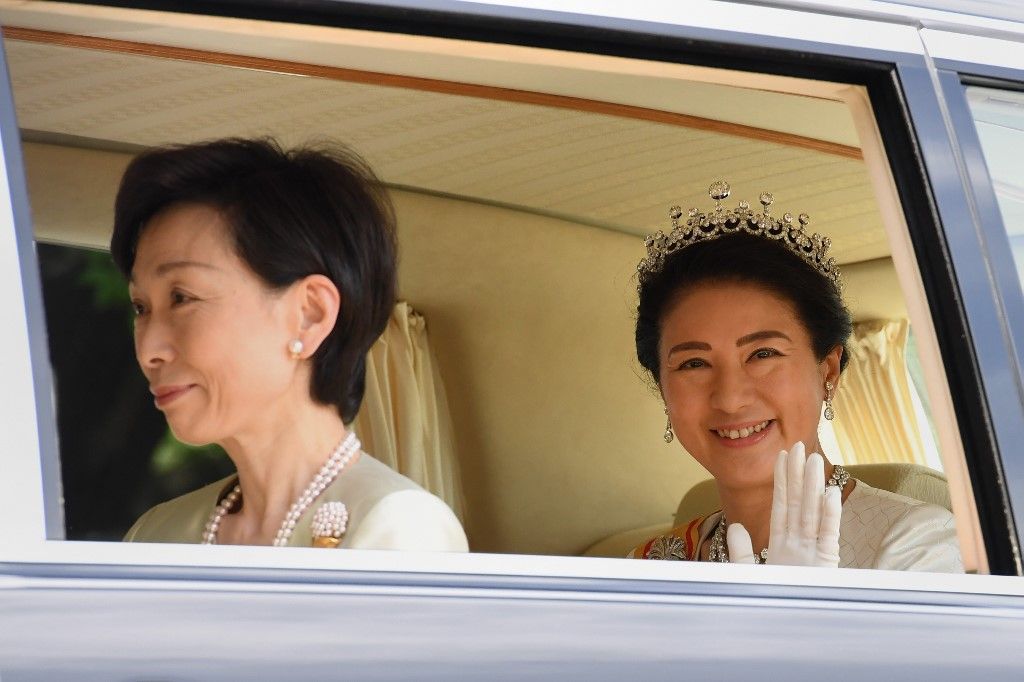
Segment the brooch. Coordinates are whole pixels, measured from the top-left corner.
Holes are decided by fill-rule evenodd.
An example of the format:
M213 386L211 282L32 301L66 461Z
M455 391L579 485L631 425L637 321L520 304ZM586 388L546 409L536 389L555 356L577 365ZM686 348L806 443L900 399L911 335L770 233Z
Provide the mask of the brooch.
M687 547L685 541L675 536L669 535L660 536L653 540L646 554L645 558L655 560L687 560Z
M319 507L311 521L312 547L335 548L340 545L341 539L346 530L349 516L346 506L340 502L326 502Z

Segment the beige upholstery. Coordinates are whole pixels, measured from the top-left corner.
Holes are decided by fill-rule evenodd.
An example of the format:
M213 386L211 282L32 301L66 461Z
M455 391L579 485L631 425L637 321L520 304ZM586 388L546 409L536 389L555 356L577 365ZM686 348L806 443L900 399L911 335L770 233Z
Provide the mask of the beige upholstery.
M631 550L652 537L664 534L669 530L674 527L673 523L667 522L620 532L607 537L590 546L583 552L581 556L598 557L624 558Z
M853 477L863 481L870 486L940 506L951 510L949 489L944 475L926 467L914 464L864 464L845 467ZM662 534L699 516L718 510L720 506L717 488L713 479L707 479L693 486L682 498L672 523L658 524L617 533L594 544L584 551L583 556L602 557L624 557L634 548L647 539Z

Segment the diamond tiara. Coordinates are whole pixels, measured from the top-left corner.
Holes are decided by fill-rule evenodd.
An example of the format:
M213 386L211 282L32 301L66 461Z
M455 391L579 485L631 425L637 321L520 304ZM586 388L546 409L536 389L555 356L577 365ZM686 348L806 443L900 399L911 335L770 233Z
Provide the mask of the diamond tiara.
M841 287L839 271L835 259L827 255L832 240L817 233L808 235L805 229L809 222L809 216L803 212L797 219L798 225L794 223L792 214L787 212L780 219L770 216L770 209L774 201L773 195L767 192L761 193L759 199L764 211L755 214L747 201L740 201L736 209L727 209L720 203L731 195L731 187L726 181L718 180L711 184L708 191L715 204L714 210L705 214L694 208L690 208L685 225L681 225L682 209L678 206L671 207L669 212L673 228L667 236L660 230L644 239L648 254L638 265L638 289L663 268L667 257L680 250L699 243L738 233L745 233L780 242L823 275L838 291Z

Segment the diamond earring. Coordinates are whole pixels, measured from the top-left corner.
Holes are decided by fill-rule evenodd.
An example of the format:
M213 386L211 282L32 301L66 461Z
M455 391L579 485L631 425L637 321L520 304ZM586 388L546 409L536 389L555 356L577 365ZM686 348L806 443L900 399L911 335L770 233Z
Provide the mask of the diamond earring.
M665 431L663 435L664 440L666 444L672 442L674 438L674 435L670 418L667 418L667 421ZM665 412L666 416L669 414L666 407Z
M825 402L824 418L829 421L833 420L835 416L835 412L832 405L832 400L834 385L830 382L826 380L825 387L826 391Z
M303 342L299 339L293 339L288 345L288 350L290 355L292 359L299 359L302 352L304 348Z

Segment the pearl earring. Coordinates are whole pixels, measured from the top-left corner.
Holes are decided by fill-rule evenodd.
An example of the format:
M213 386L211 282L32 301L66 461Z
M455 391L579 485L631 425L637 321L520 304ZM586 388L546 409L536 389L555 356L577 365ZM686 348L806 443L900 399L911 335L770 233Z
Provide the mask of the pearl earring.
M667 421L665 431L663 435L663 438L666 444L670 443L674 440L674 435L670 418L667 418ZM665 410L666 417L668 414L667 407Z
M302 352L304 348L303 342L299 339L293 339L288 345L288 350L290 355L292 359L299 359Z
M824 418L829 421L833 420L835 416L835 412L832 405L832 398L834 386L831 382L826 381L825 386L826 391L825 402Z

